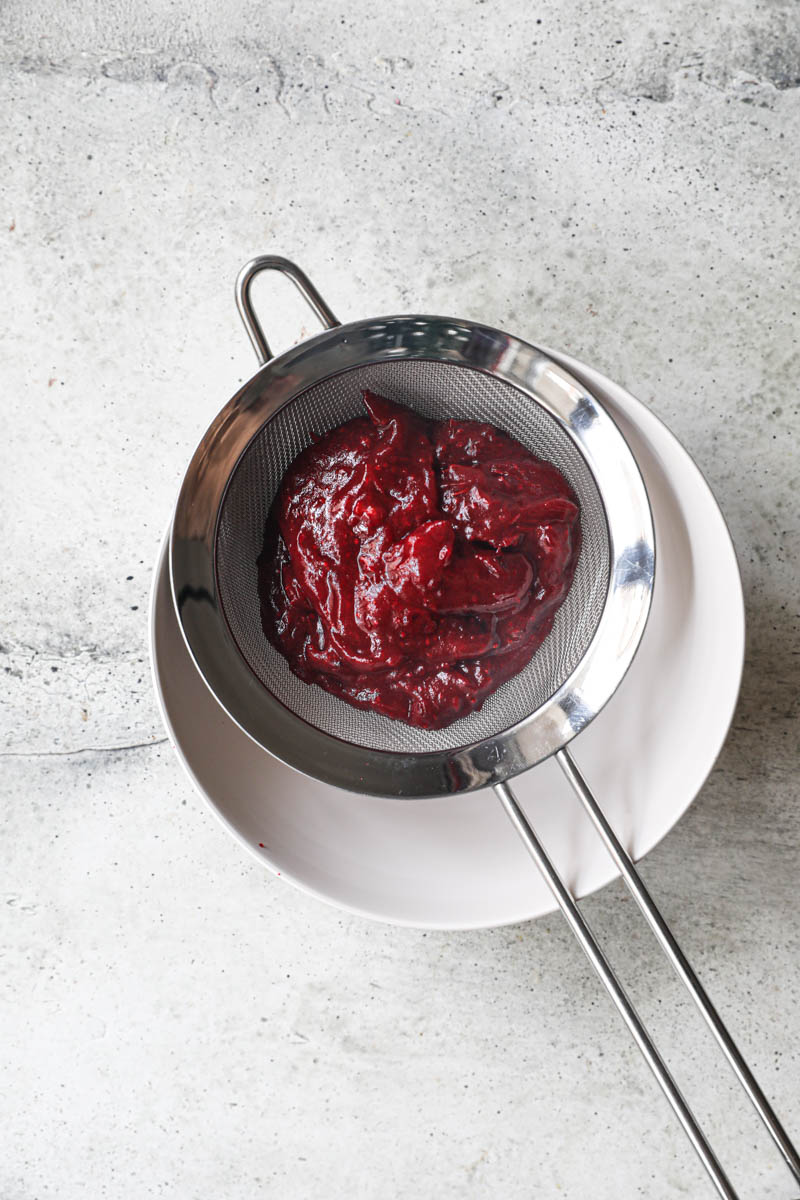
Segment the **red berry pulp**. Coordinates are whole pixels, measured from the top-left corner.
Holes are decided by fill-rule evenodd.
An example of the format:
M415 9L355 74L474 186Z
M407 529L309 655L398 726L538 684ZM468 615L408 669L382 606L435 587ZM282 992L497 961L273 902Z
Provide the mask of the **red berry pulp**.
M432 422L368 390L362 394L368 415L351 420L309 445L289 467L272 506L259 559L259 589L263 630L301 680L318 685L354 705L427 729L439 729L480 708L487 696L525 667L548 633L571 584L580 547L579 506L562 473L490 424L453 420Z

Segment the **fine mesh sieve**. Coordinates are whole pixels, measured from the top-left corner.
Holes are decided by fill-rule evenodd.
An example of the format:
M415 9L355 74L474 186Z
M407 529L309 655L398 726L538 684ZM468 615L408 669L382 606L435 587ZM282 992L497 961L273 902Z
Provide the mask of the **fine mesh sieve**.
M509 335L471 322L422 316L381 318L342 326L303 272L286 259L265 255L246 265L237 282L237 304L263 367L218 415L192 458L177 504L170 539L171 584L179 623L193 660L218 702L253 740L298 771L343 788L406 799L492 787L640 1049L718 1192L726 1200L737 1200L736 1193L576 903L514 797L507 780L553 754L614 861L663 950L696 1004L793 1174L800 1181L800 1158L584 779L566 745L604 708L638 649L651 603L654 563L653 527L646 492L632 454L608 414L578 382L535 348ZM481 709L442 731L423 731L358 709L297 679L261 630L256 568L268 509L287 467L309 440L363 411L360 390L366 386L429 417L478 419L499 426L563 472L581 503L582 548L572 586L549 635L525 670L502 686ZM248 296L254 275L269 268L290 276L327 330L274 360Z
M240 309L264 366L217 417L191 462L176 509L170 552L172 583L181 629L201 673L223 707L254 740L287 763L335 785L376 794L413 798L498 784L560 749L590 722L616 688L635 653L650 607L654 560L652 523L641 477L623 437L594 398L543 353L511 336L474 323L438 317L391 317L341 326L303 274L285 260L258 260L290 274L329 329L273 360L246 293L254 271L244 271L238 294ZM267 514L287 467L313 438L364 412L361 391L367 387L429 418L482 420L502 429L564 473L579 502L582 544L572 584L550 632L527 666L486 699L481 709L437 731L419 729L352 705L296 677L262 631L257 571Z
M567 433L551 415L514 386L472 368L427 360L403 360L350 369L308 388L268 420L244 452L224 496L216 532L216 570L222 608L240 652L261 683L294 714L324 732L359 745L387 751L401 749L417 753L453 749L492 737L525 719L553 696L579 663L596 632L608 590L609 548L605 510L589 465ZM442 730L422 730L352 706L315 686L304 683L292 673L284 657L266 640L261 623L256 562L262 546L267 513L288 466L313 437L365 412L360 390L367 388L409 407L429 419L485 420L505 430L538 456L556 465L572 486L580 505L582 542L579 560L568 596L556 616L552 630L527 667L487 699L482 708Z

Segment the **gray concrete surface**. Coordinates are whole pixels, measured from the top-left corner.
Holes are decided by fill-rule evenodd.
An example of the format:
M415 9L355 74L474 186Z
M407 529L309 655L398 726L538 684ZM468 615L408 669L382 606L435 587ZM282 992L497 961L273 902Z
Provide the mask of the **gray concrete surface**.
M159 2L144 6L8 0L1 17L2 486L2 948L0 1198L89 1197L466 1197L673 1198L711 1195L700 1168L559 919L477 934L437 935L370 925L297 894L245 859L194 796L162 736L146 663L146 608L152 563L182 471L201 430L254 365L232 305L232 279L246 257L270 249L297 258L343 317L414 308L478 318L573 352L625 383L667 421L693 453L719 498L741 556L750 639L742 698L727 747L691 813L647 861L645 873L787 1122L800 1137L800 952L798 758L797 260L800 18L789 0L590 4L582 0L424 5ZM646 937L618 885L586 903L663 1042L744 1195L780 1198L798 1194ZM276 344L298 337L305 317L292 299L274 290Z

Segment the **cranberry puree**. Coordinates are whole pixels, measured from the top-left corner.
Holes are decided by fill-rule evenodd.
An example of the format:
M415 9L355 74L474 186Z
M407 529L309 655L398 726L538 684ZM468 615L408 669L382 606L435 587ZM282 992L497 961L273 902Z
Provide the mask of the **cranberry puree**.
M424 728L439 729L480 708L487 696L526 665L547 634L572 582L580 545L579 507L567 481L553 465L538 459L513 438L488 424L452 420L434 423L367 390L362 394L368 415L350 420L307 447L288 469L271 510L258 566L263 629L300 679L322 687L354 705Z

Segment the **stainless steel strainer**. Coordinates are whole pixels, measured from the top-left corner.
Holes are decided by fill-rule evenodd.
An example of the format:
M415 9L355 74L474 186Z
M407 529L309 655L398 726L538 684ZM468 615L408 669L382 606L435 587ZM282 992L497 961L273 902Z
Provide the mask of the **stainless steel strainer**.
M267 255L246 265L237 282L237 304L263 366L218 415L194 455L179 497L171 534L170 561L174 600L184 637L201 674L220 704L252 739L297 770L353 791L412 799L493 786L595 969L612 997L721 1195L737 1195L570 894L514 798L507 780L554 754L675 969L685 983L798 1181L800 1159L565 747L607 703L633 659L646 624L652 594L655 560L653 526L645 488L631 452L611 418L577 381L533 347L504 333L463 320L417 316L380 318L341 325L301 270L285 259ZM580 502L582 546L573 584L549 635L526 669L490 696L481 710L440 731L420 730L359 709L295 678L283 657L266 641L261 625L256 562L262 546L266 515L286 469L314 434L324 433L363 411L361 389L368 387L435 420L450 417L490 421L560 468ZM292 278L327 330L274 359L250 302L251 279L266 268L280 271Z

